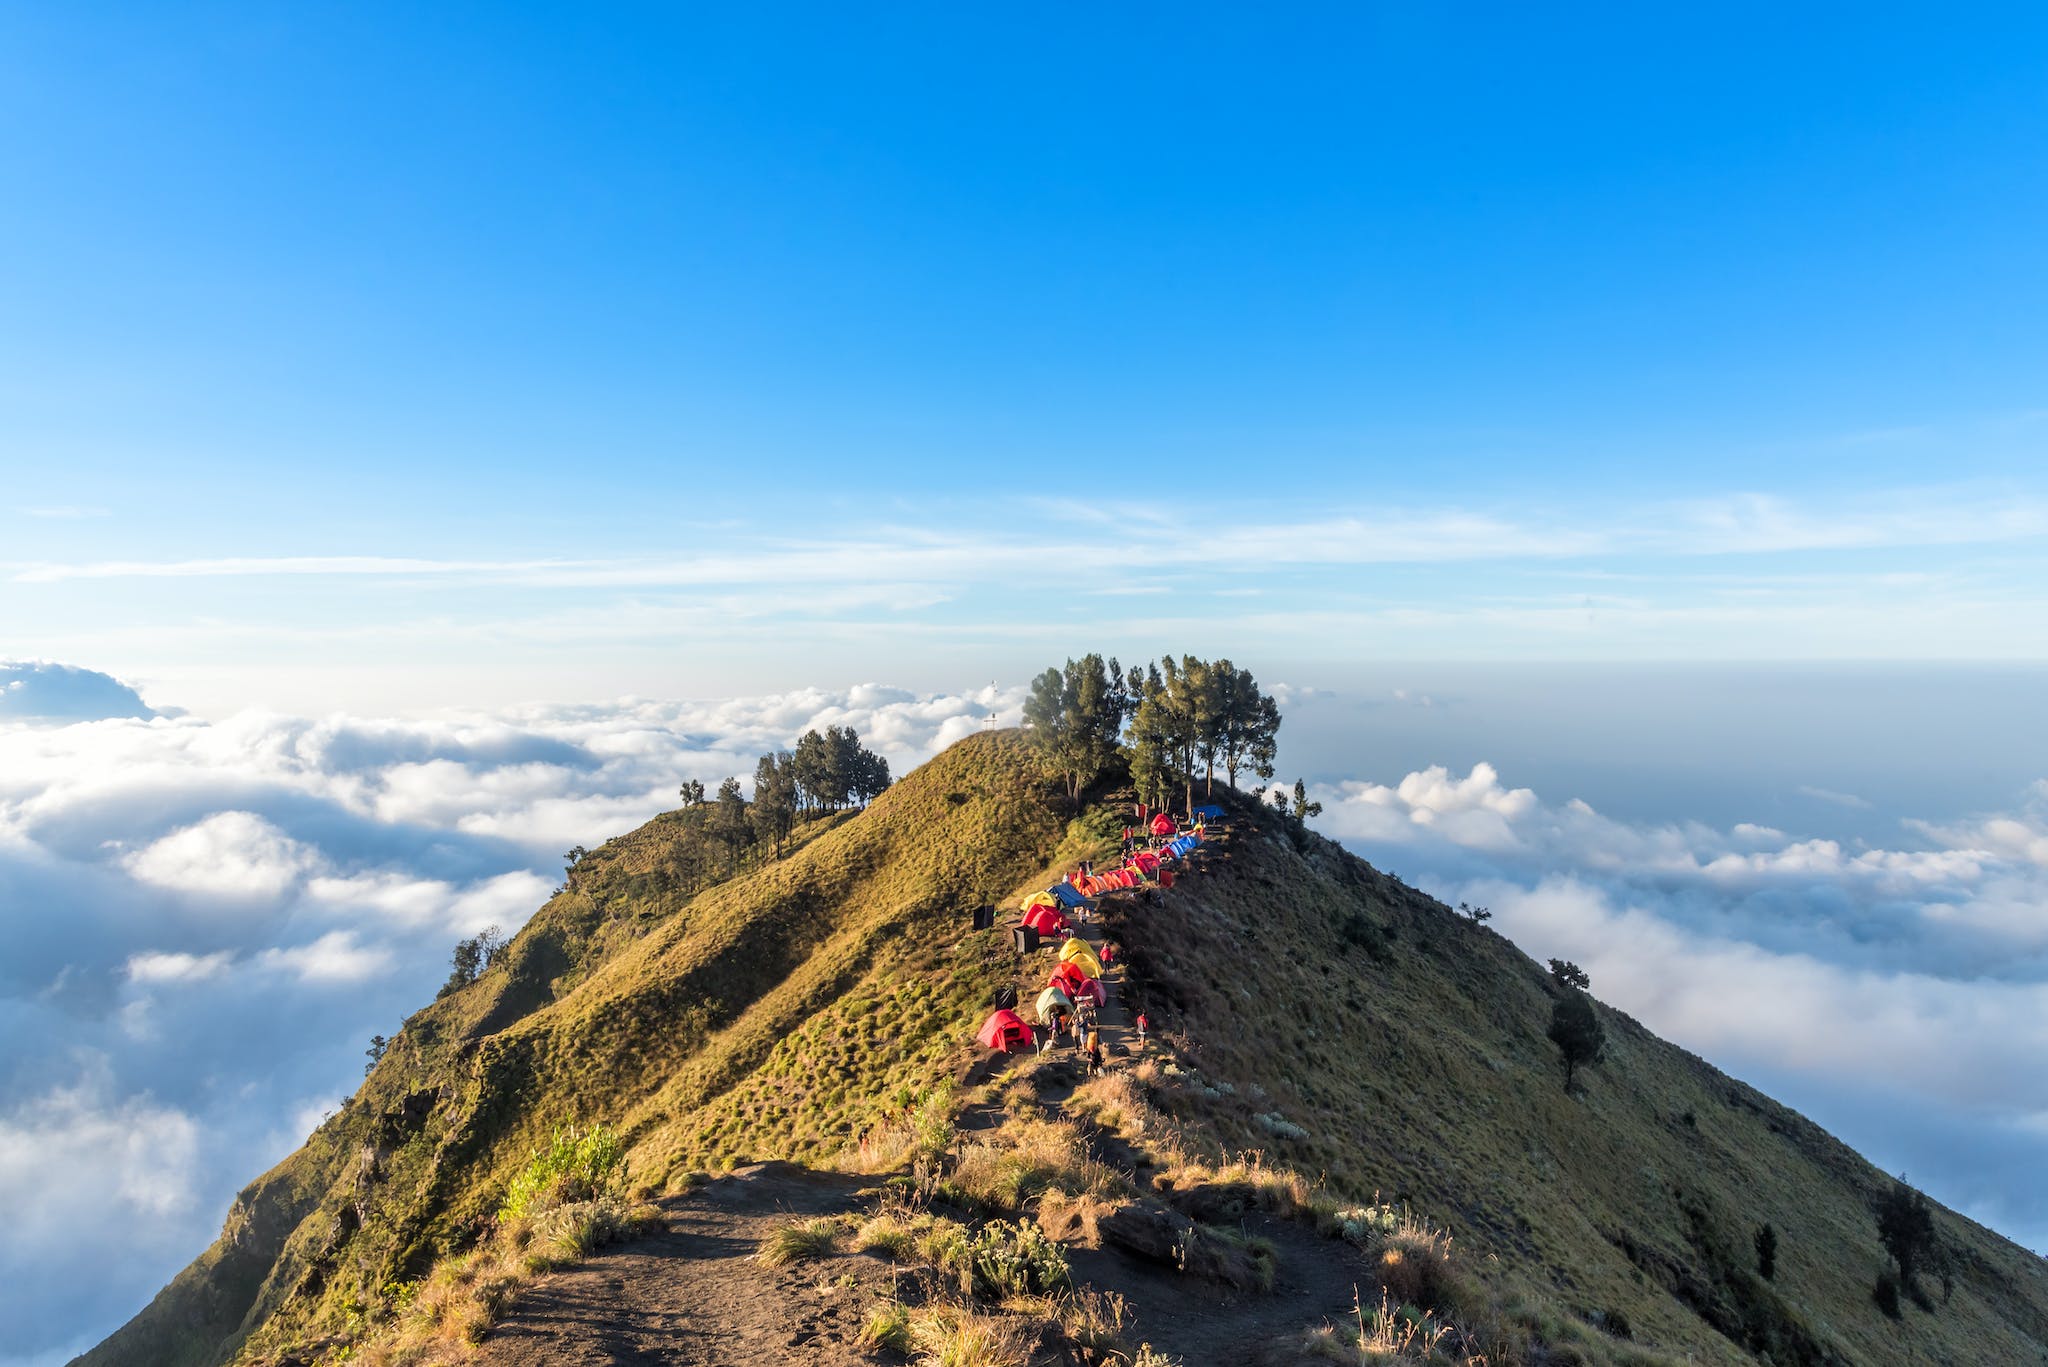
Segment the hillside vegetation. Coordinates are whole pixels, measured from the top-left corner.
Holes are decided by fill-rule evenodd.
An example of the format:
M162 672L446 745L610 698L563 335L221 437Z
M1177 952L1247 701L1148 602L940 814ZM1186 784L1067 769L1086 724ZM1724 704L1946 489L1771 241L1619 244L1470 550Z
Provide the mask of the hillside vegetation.
M1414 1311L1490 1323L1492 1362L2004 1363L2048 1361L2048 1272L2041 1260L1945 1209L1933 1214L1951 1285L1893 1320L1871 1298L1885 1261L1871 1210L1889 1180L1809 1122L1603 1007L1607 1056L1567 1095L1547 1028L1557 988L1545 971L1498 935L1368 866L1273 810L1231 797L1231 827L1174 886L1106 899L1095 934L1123 947L1113 1008L1147 1011L1164 1035L1141 1061L1123 1044L1112 1077L1081 1084L1052 1059L1021 1060L992 1077L971 1036L998 988L1037 988L1050 959L1021 965L1003 930L971 931L970 909L1039 888L1080 859L1112 856L1122 811L1105 793L1077 805L1019 732L974 735L887 790L865 810L798 823L785 856L691 895L667 858L681 814L668 814L597 849L478 978L409 1018L352 1101L240 1196L219 1240L83 1364L337 1360L493 1231L508 1188L566 1124L615 1134L632 1194L670 1210L712 1172L773 1158L897 1177L917 1205L893 1243L946 1260L944 1229L1009 1216L1051 1230L1105 1291L1126 1271L1088 1232L1138 1212L1181 1231L1183 1273L1190 1223L1228 1187L1280 1183L1288 1224L1242 1246L1214 1242L1207 1271L1250 1297L1279 1277L1411 1298L1382 1251L1369 1266L1340 1237L1362 1220L1407 1221L1426 1244L1448 1230L1459 1277ZM1270 1334L1286 1312L1269 1301L1256 1315L1268 1362L1353 1352L1313 1322ZM1132 1270L1132 1305L1161 1317L1176 1303ZM1752 1235L1769 1222L1777 1239L1773 1277L1758 1276ZM1481 1333L1447 1333L1439 1348L1471 1357ZM1044 1361L1089 1361L1069 1332ZM901 1149L861 1147L876 1136L901 1136Z

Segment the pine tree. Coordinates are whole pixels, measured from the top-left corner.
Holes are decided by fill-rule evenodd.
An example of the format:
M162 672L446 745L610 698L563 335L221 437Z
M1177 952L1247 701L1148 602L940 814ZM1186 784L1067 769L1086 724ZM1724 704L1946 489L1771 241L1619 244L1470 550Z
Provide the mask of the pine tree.
M1070 800L1078 802L1082 792L1116 761L1129 699L1114 664L1106 666L1100 654L1090 654L1077 661L1069 658L1063 669L1049 668L1035 678L1023 712L1026 725L1047 767L1065 779Z
M796 813L796 788L793 757L787 752L774 752L760 756L754 780L753 799L748 808L748 816L757 842L771 845L776 858L780 858L784 841L792 831Z
M747 813L747 805L736 777L729 777L720 784L713 807L709 833L726 849L728 873L736 871L740 852L749 842L752 832Z

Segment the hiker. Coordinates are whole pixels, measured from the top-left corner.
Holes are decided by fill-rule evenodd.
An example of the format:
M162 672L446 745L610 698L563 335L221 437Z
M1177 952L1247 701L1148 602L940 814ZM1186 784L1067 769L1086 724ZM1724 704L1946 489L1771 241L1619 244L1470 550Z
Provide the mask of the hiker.
M1113 943L1105 942L1099 957L1102 966L1106 969L1114 964L1116 957L1115 947Z
M1090 1077L1102 1075L1104 1069L1104 1054L1099 1040L1091 1033L1089 1046L1087 1051L1088 1065L1088 1073Z
M1149 1028L1149 1021L1146 1014L1139 1012L1135 1022L1140 1048L1144 1048Z

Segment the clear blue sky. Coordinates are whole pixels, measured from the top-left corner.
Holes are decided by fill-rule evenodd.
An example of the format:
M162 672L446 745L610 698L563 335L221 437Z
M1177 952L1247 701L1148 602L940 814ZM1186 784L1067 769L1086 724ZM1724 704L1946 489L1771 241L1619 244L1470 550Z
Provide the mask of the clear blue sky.
M201 649L195 635L347 632L353 659L418 658L440 622L494 620L513 669L539 668L506 641L610 614L606 665L638 686L675 667L658 642L707 631L766 684L791 663L747 641L811 631L817 612L760 596L778 535L831 540L840 556L789 593L869 591L832 618L904 634L946 627L1000 664L1033 663L1074 597L998 557L992 565L869 563L847 540L950 536L1011 549L1086 525L1033 499L1156 518L1182 554L1247 519L1269 533L1223 563L1229 582L1266 601L1221 632L1303 659L1344 631L1403 657L2003 656L2040 637L2048 425L2048 12L2036 7L1779 7L1336 6L1263 16L1210 8L841 7L9 7L0 19L0 599L22 652L143 676L252 675L254 648ZM381 567L163 576L163 563L287 556L425 558L402 582ZM676 587L675 557L730 553L723 598ZM951 684L988 672L911 643L898 649ZM142 562L113 577L23 580L22 568ZM605 563L604 584L562 584L555 560ZM1589 640L1580 609L1612 601L1626 613ZM1097 587L1175 589L1137 565ZM1297 573L1265 577L1274 549L1308 545ZM1327 544L1391 540L1404 549L1360 558ZM331 674L341 651L305 638L305 657ZM1894 590L1921 596L1901 617L1872 607Z

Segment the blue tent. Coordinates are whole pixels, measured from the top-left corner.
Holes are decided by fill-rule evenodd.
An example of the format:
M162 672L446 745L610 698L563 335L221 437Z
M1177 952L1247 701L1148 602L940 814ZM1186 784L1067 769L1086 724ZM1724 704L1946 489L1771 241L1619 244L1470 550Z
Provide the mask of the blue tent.
M1205 805L1193 809L1193 815L1212 821L1221 820L1225 815L1224 809L1216 805Z
M1076 908L1093 905L1070 883L1061 882L1052 886L1049 891L1067 907Z

